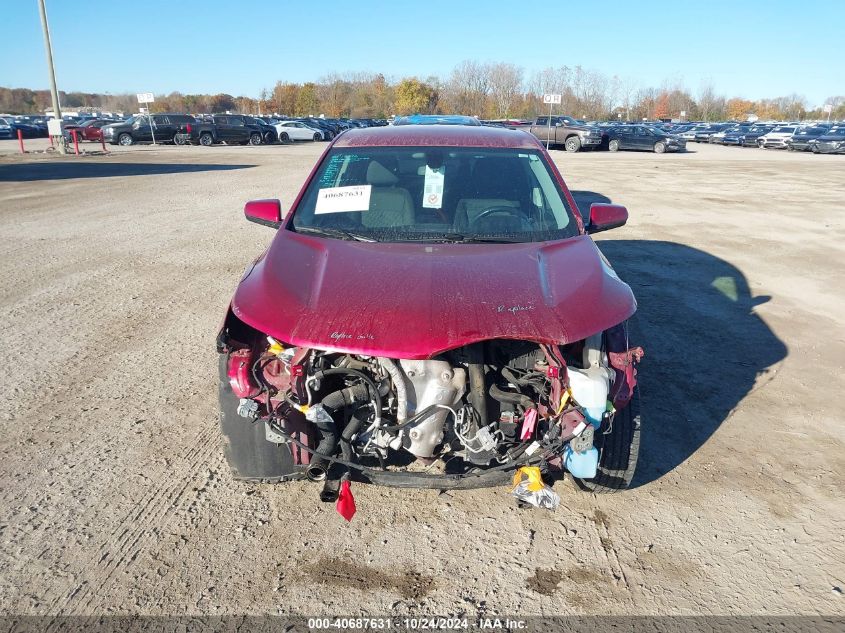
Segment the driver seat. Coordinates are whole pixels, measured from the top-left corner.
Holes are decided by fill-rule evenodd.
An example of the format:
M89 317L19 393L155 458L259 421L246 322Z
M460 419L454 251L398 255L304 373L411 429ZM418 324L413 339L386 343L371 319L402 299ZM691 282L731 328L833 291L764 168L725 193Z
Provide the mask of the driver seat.
M457 203L455 217L455 230L460 233L470 227L482 212L490 208L499 206L520 209L520 182L525 180L524 175L513 168L518 166L517 161L505 158L481 158L473 168L469 189Z

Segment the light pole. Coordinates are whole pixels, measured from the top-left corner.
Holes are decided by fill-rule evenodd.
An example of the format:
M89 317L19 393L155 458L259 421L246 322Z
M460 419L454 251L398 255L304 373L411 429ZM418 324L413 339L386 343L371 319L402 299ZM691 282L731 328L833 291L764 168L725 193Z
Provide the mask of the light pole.
M62 121L62 116L60 108L54 68L51 42L44 0L38 0L40 16L42 25L50 80L51 93L54 117L60 122ZM62 154L66 153L63 134L59 131L57 142L58 151Z

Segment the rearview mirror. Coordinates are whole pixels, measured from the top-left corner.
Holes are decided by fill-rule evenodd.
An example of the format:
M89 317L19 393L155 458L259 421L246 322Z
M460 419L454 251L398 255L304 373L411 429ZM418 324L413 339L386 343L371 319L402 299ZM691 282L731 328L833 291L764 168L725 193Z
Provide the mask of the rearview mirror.
M626 207L620 205L604 203L592 203L590 209L590 221L587 227L587 233L594 233L619 227L626 224L628 217L628 213Z
M279 228L282 223L281 203L278 199L251 200L244 205L244 212L245 216L249 221L274 228Z

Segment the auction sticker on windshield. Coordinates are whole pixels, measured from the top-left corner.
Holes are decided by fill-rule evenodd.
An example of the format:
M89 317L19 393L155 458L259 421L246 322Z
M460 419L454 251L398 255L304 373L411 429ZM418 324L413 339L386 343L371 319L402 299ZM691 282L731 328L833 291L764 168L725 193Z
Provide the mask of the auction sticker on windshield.
M424 186L424 193L422 206L425 208L431 208L440 209L442 206L442 202L444 186L444 167L434 169L426 165L425 169Z
M372 185L357 185L353 186L337 187L320 189L318 193L315 210L315 214L365 211L369 209Z

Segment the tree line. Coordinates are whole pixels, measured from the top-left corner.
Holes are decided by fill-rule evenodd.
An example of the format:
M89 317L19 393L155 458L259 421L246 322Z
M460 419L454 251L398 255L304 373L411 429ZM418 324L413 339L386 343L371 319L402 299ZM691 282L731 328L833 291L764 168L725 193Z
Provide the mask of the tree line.
M549 110L542 102L542 94L549 93L561 94L562 102L554 111L585 119L615 119L630 120L680 118L709 121L745 119L751 113L762 119L817 119L828 117L820 108L810 109L805 98L796 94L753 101L719 94L712 83L703 83L694 94L679 81L668 81L659 87L639 85L633 80L574 66L551 67L529 74L520 66L504 62L484 63L468 59L459 63L446 78L436 76L390 79L379 73L332 73L313 82L298 83L281 81L261 90L257 98L224 94L184 94L177 92L157 96L151 110L201 113L233 111L294 116L323 115L330 117L376 118L415 113L452 113L474 115L484 119L530 118ZM134 94L60 93L62 108L71 109L84 107L132 113L139 108ZM51 106L49 91L44 90L0 88L0 113L42 113ZM835 96L825 101L835 106L831 118L845 119L845 96Z

